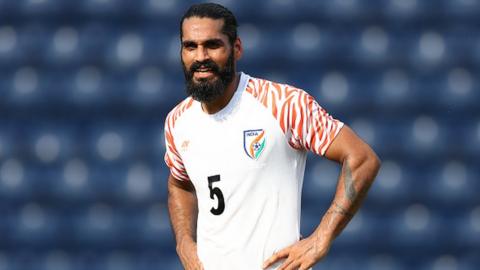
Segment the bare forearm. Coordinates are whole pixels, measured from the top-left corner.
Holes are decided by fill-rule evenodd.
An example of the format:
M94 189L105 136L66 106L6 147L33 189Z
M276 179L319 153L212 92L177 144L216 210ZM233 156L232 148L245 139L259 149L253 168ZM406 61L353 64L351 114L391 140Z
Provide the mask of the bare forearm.
M196 241L196 223L198 210L197 205L197 200L194 189L190 188L185 189L173 184L169 183L169 187L168 206L171 224L174 232L177 244L178 245L186 240L191 241Z
M362 158L346 158L343 163L342 170L333 202L324 216L315 233L325 241L332 241L338 236L355 214L361 205L379 169L380 163L377 157L373 154Z

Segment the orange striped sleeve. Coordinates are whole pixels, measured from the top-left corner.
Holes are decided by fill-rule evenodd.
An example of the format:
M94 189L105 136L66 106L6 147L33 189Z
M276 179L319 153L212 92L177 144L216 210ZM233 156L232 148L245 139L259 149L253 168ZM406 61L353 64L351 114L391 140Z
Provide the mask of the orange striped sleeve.
M181 115L193 104L193 99L188 98L175 107L167 116L165 123L164 133L165 137L165 142L166 150L164 159L166 164L169 168L171 173L176 179L184 181L188 181L189 177L184 166L181 156L177 150L173 133L175 126L176 122Z
M304 91L288 85L280 84L261 79L251 78L247 86L246 92L249 93L264 106L271 110L272 114L278 122L282 130L288 137L289 144L295 149L304 150L308 150L323 156L344 124L330 115L315 101L313 97Z

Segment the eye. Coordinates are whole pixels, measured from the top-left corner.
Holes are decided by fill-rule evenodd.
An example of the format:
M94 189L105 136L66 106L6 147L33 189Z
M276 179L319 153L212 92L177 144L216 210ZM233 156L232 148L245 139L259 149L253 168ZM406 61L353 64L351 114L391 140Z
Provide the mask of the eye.
M186 50L190 50L188 51L194 50L197 46L197 45L191 42L185 42L187 43L183 43L183 48Z
M205 43L205 47L209 48L210 49L217 49L223 46L224 45L222 41L220 40L210 40Z
M215 43L211 44L207 44L207 45L206 47L210 49L216 49L221 47L221 44Z

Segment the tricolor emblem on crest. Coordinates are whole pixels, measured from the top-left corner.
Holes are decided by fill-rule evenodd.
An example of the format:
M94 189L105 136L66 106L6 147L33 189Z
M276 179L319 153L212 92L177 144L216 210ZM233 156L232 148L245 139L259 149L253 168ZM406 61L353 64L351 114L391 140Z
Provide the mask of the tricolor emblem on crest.
M247 155L252 159L257 160L263 151L264 150L266 141L265 136L265 131L262 129L258 129L256 130L248 130L244 131L244 148Z

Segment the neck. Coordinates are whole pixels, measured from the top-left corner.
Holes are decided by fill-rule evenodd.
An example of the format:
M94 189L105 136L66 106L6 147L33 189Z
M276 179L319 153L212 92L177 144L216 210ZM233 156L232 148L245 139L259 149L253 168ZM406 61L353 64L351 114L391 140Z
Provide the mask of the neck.
M238 86L240 79L240 74L236 72L235 77L229 85L228 85L226 90L224 94L216 99L210 102L203 102L201 103L203 111L204 111L209 114L214 114L223 109L229 103L235 92Z

